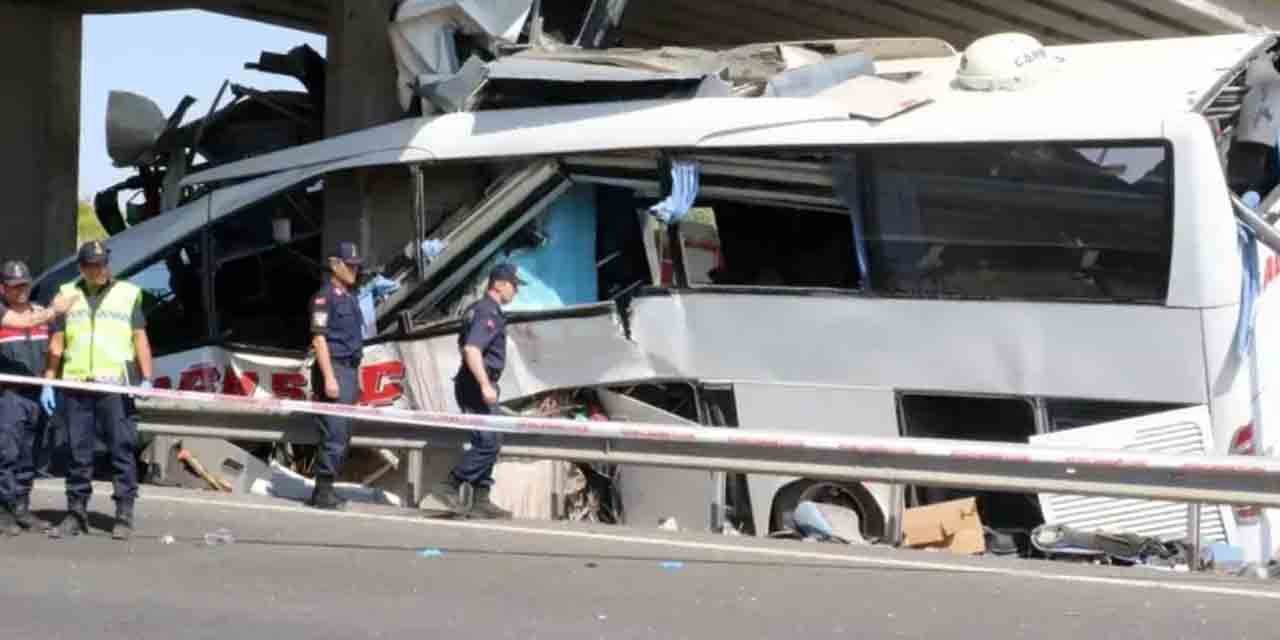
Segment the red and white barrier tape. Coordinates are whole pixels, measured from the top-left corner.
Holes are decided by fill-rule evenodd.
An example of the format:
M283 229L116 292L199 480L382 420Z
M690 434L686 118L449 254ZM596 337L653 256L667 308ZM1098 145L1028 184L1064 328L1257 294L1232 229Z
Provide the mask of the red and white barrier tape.
M1163 471L1173 474L1206 474L1254 478L1274 476L1280 492L1280 461L1269 457L1180 455L1086 448L1052 448L1021 444L868 436L841 436L803 432L691 427L673 425L447 413L269 398L262 398L162 389L148 389L110 384L77 382L0 374L0 384L55 387L75 391L127 394L135 397L229 406L244 409L344 417L371 422L438 429L471 430L602 439L680 442L758 449L786 449L849 453L851 465L861 462L860 458L935 458L958 462L1022 465L1062 465L1069 475L1075 467L1112 470Z

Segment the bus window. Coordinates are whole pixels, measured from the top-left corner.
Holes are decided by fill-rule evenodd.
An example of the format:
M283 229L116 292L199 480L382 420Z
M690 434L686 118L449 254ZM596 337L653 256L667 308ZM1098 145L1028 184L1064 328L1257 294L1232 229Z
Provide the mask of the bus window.
M888 149L867 153L872 187L866 218L873 289L880 294L897 296L1162 302L1167 292L1173 238L1169 150L1163 145L1074 146L1067 144L990 144Z
M126 278L142 290L143 310L147 323L147 330L153 353L157 356L184 351L206 344L208 340L208 319L205 312L199 255L192 241L167 252L153 262Z

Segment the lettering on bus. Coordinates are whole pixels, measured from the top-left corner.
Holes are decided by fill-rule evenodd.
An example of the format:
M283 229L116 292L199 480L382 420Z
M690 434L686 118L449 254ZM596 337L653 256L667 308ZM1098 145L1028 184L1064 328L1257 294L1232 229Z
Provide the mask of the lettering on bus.
M392 405L403 396L404 364L398 361L385 361L362 367L360 372L362 393L360 400L360 404L371 406L385 406Z
M221 367L212 363L203 362L189 366L178 375L178 390L251 397L261 385L260 373L250 371L237 374L232 366ZM359 403L371 406L390 406L403 397L405 368L400 361L386 361L362 367L361 372L362 395ZM308 400L307 379L303 373L295 371L279 371L270 373L269 390L272 396L283 399ZM161 389L174 389L173 380L170 376L159 376L154 381L154 387Z

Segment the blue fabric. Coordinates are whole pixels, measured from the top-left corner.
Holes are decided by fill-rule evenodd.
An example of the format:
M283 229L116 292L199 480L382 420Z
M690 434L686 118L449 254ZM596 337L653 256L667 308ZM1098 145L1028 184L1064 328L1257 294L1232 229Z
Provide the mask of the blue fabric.
M447 241L433 238L423 241L421 246L423 253L427 259L428 263L438 257L448 246Z
M51 416L53 415L57 405L56 399L53 388L49 386L43 386L40 395L40 404L47 415Z
M858 177L856 167L852 157L840 156L832 164L834 186L850 214L853 238L861 285L864 289L869 286L870 275L868 254L864 228Z
M670 196L649 208L649 212L657 219L666 224L678 223L686 217L696 200L699 189L699 168L696 162L690 161L674 160L672 164L671 172L672 176L672 187Z
M1235 345L1238 356L1245 357L1253 339L1256 301L1261 289L1258 267L1259 262L1256 238L1254 232L1244 224L1237 222L1238 236L1238 243L1241 251L1243 272L1242 277L1240 299L1240 308L1235 335Z
M542 218L542 231L548 240L540 247L517 249L505 257L498 257L495 262L507 261L517 266L519 277L526 281L513 302L505 307L509 311L538 311L596 302L598 298L598 284L596 262L596 191L592 185L578 185L566 192L552 204Z
M381 275L377 275L374 279L367 283L358 292L358 300L363 320L362 337L366 339L376 334L376 314L375 310L376 304L392 293L399 289L400 284Z

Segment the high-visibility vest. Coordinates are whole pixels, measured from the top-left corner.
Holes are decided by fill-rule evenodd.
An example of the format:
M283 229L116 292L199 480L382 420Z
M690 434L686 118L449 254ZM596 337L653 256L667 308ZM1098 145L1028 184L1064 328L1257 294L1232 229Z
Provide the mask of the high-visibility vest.
M127 382L129 366L134 359L132 312L141 295L141 290L133 284L123 281L109 283L107 293L95 311L91 310L86 295L80 295L65 316L65 339L62 378L70 380L94 380ZM68 295L82 294L72 282L60 288L61 292Z

